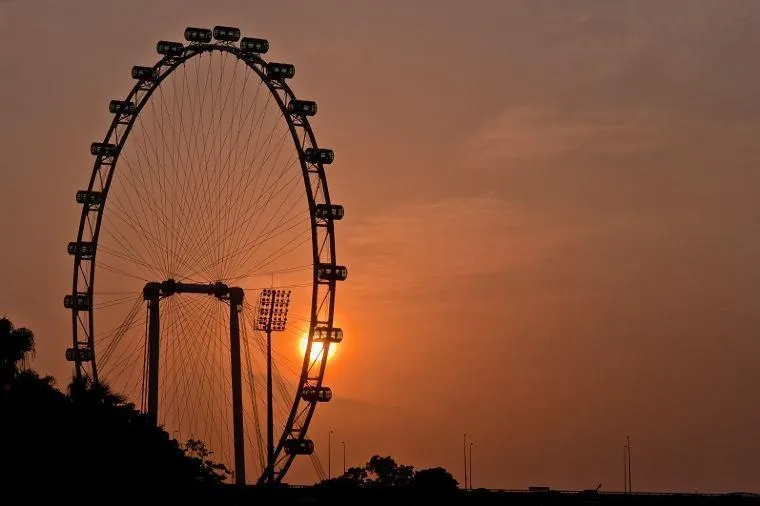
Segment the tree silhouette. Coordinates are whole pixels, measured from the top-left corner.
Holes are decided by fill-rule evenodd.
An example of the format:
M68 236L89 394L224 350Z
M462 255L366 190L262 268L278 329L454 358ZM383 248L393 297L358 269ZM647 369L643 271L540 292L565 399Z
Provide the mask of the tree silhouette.
M411 484L414 489L421 492L440 494L446 494L455 493L458 488L458 482L447 470L441 467L426 469L417 471L412 479Z
M365 468L370 477L370 480L380 486L389 487L404 487L410 485L414 472L412 466L400 465L396 463L394 459L389 456L383 457L374 454L369 460Z
M3 317L0 321L0 384L6 388L13 378L18 374L20 370L26 369L31 358L33 358L35 351L35 344L33 332L26 328L15 328L9 319Z
M225 479L231 475L230 470L223 464L214 462L211 458L213 452L208 450L204 442L196 439L188 439L185 444L184 451L185 455L189 458L202 470L202 474L211 482L222 483Z
M79 504L111 502L116 498L120 502L142 503L146 498L193 502L210 495L229 473L225 467L212 462L211 454L199 440L183 448L164 431L106 384L93 382L84 377L74 378L65 394L56 388L54 380L50 376L41 377L27 367L34 350L34 335L27 329L15 329L8 319L1 319L0 324L0 379L3 383L0 396L0 482L4 498L22 493L28 503L42 502L54 490L59 500L73 499ZM106 491L104 496L93 491Z

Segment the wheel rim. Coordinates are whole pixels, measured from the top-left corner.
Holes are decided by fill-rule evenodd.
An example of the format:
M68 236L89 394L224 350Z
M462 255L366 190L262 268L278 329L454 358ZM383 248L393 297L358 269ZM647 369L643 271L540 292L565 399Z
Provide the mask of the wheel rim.
M185 45L180 52L164 56L151 68L155 75L149 80L139 79L115 114L95 163L86 193L77 196L83 208L77 238L68 249L74 258L73 303L66 301L72 312L73 346L66 356L74 362L76 375L107 382L142 408L145 401L145 305L138 291L144 282L172 279L196 283L224 282L245 288L246 296L241 319L243 380L247 461L260 466L248 465L248 476L262 481L261 374L262 334L255 330L256 299L262 289L273 287L292 289L294 301L287 330L273 339L276 403L275 479L281 482L296 455L286 450L294 440L303 442L317 403L309 394L322 387L331 344L340 335L333 327L336 282L346 277L336 274L334 219L323 212L332 208L323 164L304 154L318 147L306 114L288 111L298 101L284 79L268 77L266 63L258 54L245 52L231 43L217 41ZM181 440L191 437L204 440L224 463L231 464L230 426L224 414L229 404L229 347L223 323L225 309L218 299L174 294L161 301L162 399L159 419L170 434ZM294 344L303 334L306 349L300 362L294 362Z

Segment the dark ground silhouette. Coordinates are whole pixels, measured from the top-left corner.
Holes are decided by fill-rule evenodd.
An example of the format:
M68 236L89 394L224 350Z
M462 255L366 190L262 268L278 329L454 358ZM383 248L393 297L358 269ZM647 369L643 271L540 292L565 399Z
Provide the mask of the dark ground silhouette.
M92 384L84 380L73 380L66 393L56 389L53 378L40 376L26 367L34 352L34 336L28 329L17 329L5 318L0 323L0 446L3 455L0 470L0 489L5 497L22 497L34 503L36 498L74 499L78 502L108 503L114 500L141 504L147 494L162 495L175 499L204 497L226 474L226 470L213 463L202 442L190 441L183 448L163 430L152 425L148 418L103 384ZM98 493L107 489L112 496Z
M362 467L349 468L344 475L310 487L244 487L222 484L229 471L216 463L202 441L190 440L182 446L105 384L95 384L75 378L64 392L56 388L54 378L39 375L28 367L35 350L34 335L29 329L15 327L4 317L0 322L0 504L55 502L77 504L220 504L401 505L421 505L432 504L545 506L554 505L625 505L668 506L676 504L705 505L758 505L760 499L736 494L719 496L687 495L630 495L597 493L593 491L574 493L545 492L522 493L479 490L463 491L449 472L440 467L415 471L411 466L398 464L392 457L375 455Z

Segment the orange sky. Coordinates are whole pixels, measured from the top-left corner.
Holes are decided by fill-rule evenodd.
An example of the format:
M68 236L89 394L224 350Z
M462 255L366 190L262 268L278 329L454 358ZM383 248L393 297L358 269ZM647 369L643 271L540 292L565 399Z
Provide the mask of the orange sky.
M319 409L310 434L326 467L327 430L333 429L333 470L342 468L339 441L347 441L348 465L359 465L377 452L418 467L443 465L462 482L462 432L473 435L475 486L517 488L534 485L621 490L623 437L632 436L634 490L758 491L760 396L757 389L760 265L758 182L760 3L749 1L612 2L602 1L349 2L141 1L105 5L97 0L0 2L0 133L3 249L0 313L36 331L39 349L35 367L65 382L70 369L62 357L71 335L62 297L70 288L71 260L64 249L76 232L79 210L73 194L85 184L92 166L88 143L103 136L109 120L107 102L129 91L131 65L155 63L155 41L181 38L185 25L230 24L271 41L269 58L296 64L295 93L320 103L313 125L322 145L335 147L336 163L329 167L330 195L348 211L337 232L339 261L349 266L349 280L338 288L337 320L347 336L327 375L335 400ZM314 481L308 459L294 468L293 481Z

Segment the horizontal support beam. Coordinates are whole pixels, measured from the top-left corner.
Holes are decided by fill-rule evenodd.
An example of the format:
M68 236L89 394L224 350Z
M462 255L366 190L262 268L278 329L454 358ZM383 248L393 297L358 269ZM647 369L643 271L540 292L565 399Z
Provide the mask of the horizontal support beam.
M232 298L236 299L237 303L242 303L243 291L241 288L231 287L221 282L211 283L206 284L177 282L172 278L162 282L150 282L146 284L143 291L144 299L147 300L170 296L174 294L185 293L212 295L220 299L225 298Z

